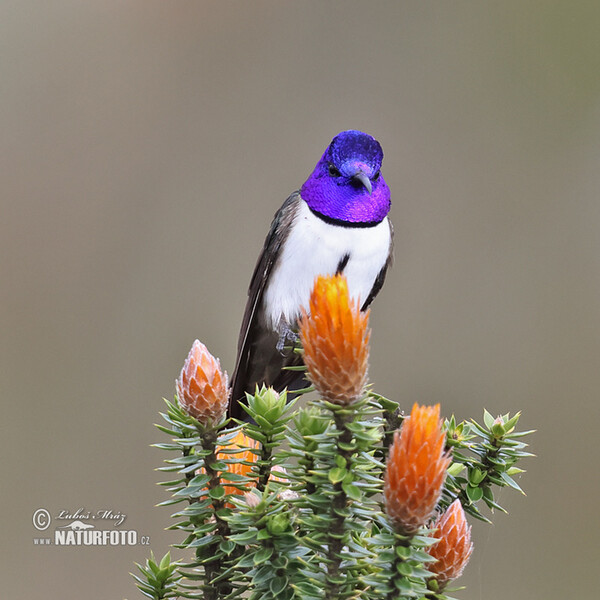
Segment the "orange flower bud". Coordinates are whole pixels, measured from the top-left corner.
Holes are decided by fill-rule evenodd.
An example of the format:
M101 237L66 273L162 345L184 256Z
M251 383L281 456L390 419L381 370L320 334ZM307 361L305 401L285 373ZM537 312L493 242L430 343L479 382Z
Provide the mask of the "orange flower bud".
M415 403L409 418L404 420L401 430L395 432L393 444L390 449L385 472L384 489L386 512L397 529L404 534L412 534L432 516L440 497L447 470L451 459L444 450L445 436L439 416L440 410L439 404L433 407L420 407Z
M245 476L251 476L252 465L256 462L256 457L254 453L248 449L241 452L229 452L223 450L238 450L244 448L256 449L258 446L258 442L246 436L241 429L227 446L219 447L217 457L220 460L232 458L239 460L241 459L246 462L251 464L244 464L243 462L228 464L228 472ZM242 489L229 485L223 485L227 494L235 494L240 495L245 493L248 487L254 487L256 482L250 482L245 485L246 489Z
M227 374L221 371L219 360L212 356L204 344L195 340L182 369L179 377L176 381L177 394L180 405L193 417L205 425L209 422L217 423L221 419L227 409L228 401L228 387Z
M434 574L440 590L450 581L459 577L462 573L471 555L473 548L471 537L471 528L468 524L460 501L456 499L448 508L445 513L438 518L434 526L437 530L435 536L440 540L428 548L428 552L437 561L428 565L428 570Z
M256 462L256 455L252 450L258 450L259 446L258 442L248 436L241 429L227 446L218 446L217 456L218 460L223 460L231 458L244 461L229 464L227 471L238 475L242 475L246 477L252 477L252 467ZM243 486L244 490L224 483L224 488L227 494L235 494L240 495L245 494L248 501L248 495L253 495L247 490L256 486L256 480L251 480ZM284 483L288 481L287 474L284 468L280 466L274 466L268 481L275 481ZM240 452L229 452L232 450L239 450L246 449ZM223 482L227 481L225 476Z
M361 397L367 380L370 331L368 327L368 311L361 313L358 301L350 300L347 282L343 275L317 277L309 302L310 315L303 308L300 326L300 337L304 350L304 361L307 367L309 376L318 392L325 400L339 404L349 404Z

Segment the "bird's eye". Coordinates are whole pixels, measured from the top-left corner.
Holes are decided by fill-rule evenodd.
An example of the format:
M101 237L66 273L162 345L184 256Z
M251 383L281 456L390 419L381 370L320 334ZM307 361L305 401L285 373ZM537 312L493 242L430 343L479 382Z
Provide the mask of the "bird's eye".
M380 170L379 170L372 176L373 181L377 181L380 175Z
M329 174L334 177L339 177L341 174L339 170L332 164L330 162L329 167Z

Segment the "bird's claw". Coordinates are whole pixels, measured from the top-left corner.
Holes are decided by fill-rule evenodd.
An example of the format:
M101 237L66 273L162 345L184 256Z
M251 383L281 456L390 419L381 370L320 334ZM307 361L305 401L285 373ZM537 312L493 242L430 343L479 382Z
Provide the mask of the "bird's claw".
M298 333L291 329L288 324L285 323L280 326L279 337L276 345L277 351L284 356L285 352L284 351L290 341L292 345L292 350L298 341L299 337Z

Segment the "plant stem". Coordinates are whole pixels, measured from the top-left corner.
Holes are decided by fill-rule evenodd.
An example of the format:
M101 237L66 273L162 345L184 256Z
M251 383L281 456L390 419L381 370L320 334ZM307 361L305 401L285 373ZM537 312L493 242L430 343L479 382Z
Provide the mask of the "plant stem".
M310 476L311 472L315 466L315 462L314 457L306 453L304 456L304 458L302 466L306 475L305 482L305 487L307 495L311 495L315 493L316 489L314 482L307 480ZM314 506L313 511L314 513Z
M213 499L213 512L217 527L213 537L213 541L209 546L209 557L212 553L217 559L204 563L205 584L204 591L206 600L216 600L220 597L226 597L231 591L231 586L226 584L212 584L213 579L217 577L223 568L219 546L221 540L226 538L230 534L229 525L219 516L219 512L224 508L225 504L222 499ZM211 452L204 460L204 467L210 479L208 483L209 492L221 485L220 473L211 466L217 461L216 448L216 434L213 430L203 435L203 448ZM201 548L196 551L197 558L201 558L200 554ZM201 551L205 553L206 549Z
M326 600L337 600L341 597L340 592L340 567L342 560L341 553L344 546L345 518L342 513L347 504L347 496L342 487L342 482L336 482L334 486L334 496L331 508L331 526L328 533L327 546L327 573L325 595ZM352 440L352 432L347 428L348 418L334 411L334 419L336 427L340 434L337 438L336 445L337 454L341 455L347 463L353 451L341 449L340 442L346 447Z
M386 600L396 600L398 597L398 592L395 583L398 578L403 578L398 569L399 565L405 561L405 559L401 558L396 550L397 546L406 547L410 546L410 541L396 536L396 542L393 548L394 552L394 559L391 566L391 584L392 588L386 597Z
M256 485L257 491L263 492L269 480L271 473L271 467L272 451L266 446L270 446L271 439L267 438L267 441L261 445L260 465L259 470L259 476Z
M385 409L383 412L385 423L383 437L384 460L387 459L388 452L393 440L394 432L399 429L404 419L400 413L400 409L398 408L391 412Z

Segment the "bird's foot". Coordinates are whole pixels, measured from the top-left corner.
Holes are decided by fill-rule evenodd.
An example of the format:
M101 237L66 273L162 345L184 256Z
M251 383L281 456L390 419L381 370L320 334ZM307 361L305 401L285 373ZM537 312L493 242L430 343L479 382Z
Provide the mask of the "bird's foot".
M278 341L276 347L278 352L283 355L286 353L284 351L291 341L291 348L292 350L299 340L299 335L286 323L282 323L280 327Z

